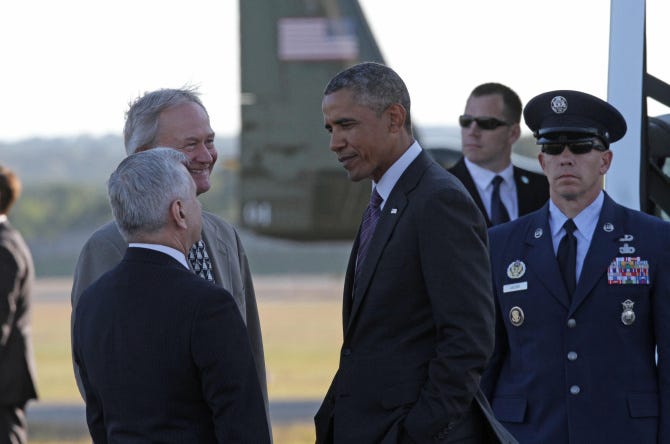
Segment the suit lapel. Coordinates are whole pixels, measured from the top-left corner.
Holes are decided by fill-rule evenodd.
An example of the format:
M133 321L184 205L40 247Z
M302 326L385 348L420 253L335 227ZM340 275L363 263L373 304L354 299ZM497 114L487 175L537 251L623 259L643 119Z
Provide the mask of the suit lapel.
M554 251L549 223L549 206L548 203L529 220L525 241L528 247L528 251L527 258L529 271L533 273L549 293L568 309L570 305L570 299L564 284L562 277Z
M624 234L623 223L624 219L621 208L605 193L605 200L587 253L585 257L580 276L573 297L572 310L576 309L587 296L592 289L607 271L609 265L618 252L618 241ZM610 231L606 227L612 227Z
M531 206L533 200L532 191L530 187L530 179L522 170L516 167L513 167L513 174L517 192L518 212L519 216L530 213L535 210Z
M355 241L351 251L345 277L343 300L343 332L346 332L348 325L349 325L353 302L354 295L353 293L354 289L353 289L355 273L355 267L360 235L360 227L355 240Z
M458 178L465 187L475 202L480 211L484 217L488 228L492 226L492 225L478 190L468 170L463 157L454 166L450 171Z
M353 323L373 277L378 263L397 224L403 215L408 203L407 195L417 184L424 171L433 161L422 151L419 155L408 167L399 179L384 205L367 253L359 278L359 282L354 282L355 255L352 250L347 275L353 285L353 299L348 321L345 325L345 333Z

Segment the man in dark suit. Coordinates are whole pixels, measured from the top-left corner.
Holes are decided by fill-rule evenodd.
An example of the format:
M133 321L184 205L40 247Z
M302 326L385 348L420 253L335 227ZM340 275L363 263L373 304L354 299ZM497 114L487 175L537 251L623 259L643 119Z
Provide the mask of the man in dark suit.
M613 161L610 146L626 133L626 121L614 107L599 98L577 91L550 91L530 100L524 111L525 120L542 147L538 158L550 184L550 200L542 209L489 231L493 282L497 311L496 351L481 383L498 418L522 443L670 443L670 369L668 365L670 345L670 225L660 219L616 204L602 189L603 177Z
M353 247L345 279L343 307L343 339L339 368L315 418L317 443L365 443L488 442L490 430L484 417L491 412L479 389L479 380L493 347L493 303L490 284L486 228L483 218L463 186L426 154L412 136L409 94L401 78L391 68L375 63L362 63L337 74L326 87L322 104L325 127L331 133L330 147L353 181L372 179L372 199Z
M188 158L182 153L170 148L157 148L128 156L110 177L108 187L111 206L117 225L129 244L123 260L84 291L78 304L73 333L73 354L80 371L85 394L88 426L94 443L117 442L182 442L197 443L233 442L270 443L270 436L262 395L249 340L242 318L230 293L190 271L186 256L191 246L200 239L202 226L201 207L196 195L196 184L187 170Z
M37 398L35 385L36 377L30 332L31 295L35 273L31 254L22 236L9 222L7 217L21 190L20 179L9 169L0 165L0 443L22 444L27 442L27 427L25 415L25 405L29 400Z
M215 134L210 124L209 115L194 89L160 89L146 93L132 103L127 113L124 131L124 143L128 155L160 146L175 148L185 153L189 159L189 169L195 181L198 195L207 192L211 187L210 175L217 160L217 151L214 144ZM245 323L250 340L267 412L269 413L264 355L260 323L252 278L246 254L237 231L230 223L211 213L203 212L202 241L191 247L188 257L192 269L200 276L212 281L231 293ZM81 293L93 282L120 262L128 245L113 220L101 227L88 239L83 247L74 272L71 298L73 307L71 325L74 324L77 306ZM77 368L75 363L74 370L78 388L82 391Z
M470 193L486 220L487 226L503 223L538 209L545 204L549 196L548 184L545 176L514 166L511 161L512 146L519 138L521 133L520 126L522 103L517 94L507 86L497 83L486 83L478 86L472 91L466 103L464 114L459 117L463 156L449 171L460 179Z

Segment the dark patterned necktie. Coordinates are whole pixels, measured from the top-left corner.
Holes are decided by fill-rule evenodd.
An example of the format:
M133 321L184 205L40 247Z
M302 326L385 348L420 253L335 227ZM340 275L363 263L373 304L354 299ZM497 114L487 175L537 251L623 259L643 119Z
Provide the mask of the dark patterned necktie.
M206 250L204 242L200 240L193 245L189 251L188 258L191 267L195 274L209 281L214 282L214 279L212 273L212 267L210 259Z
M565 229L566 233L560 241L557 253L557 258L564 282L569 295L572 296L576 286L576 262L577 240L573 233L576 229L576 226L571 218L564 223L563 228Z
M503 181L503 177L497 175L492 179L493 189L491 199L491 221L492 225L496 225L502 223L510 221L509 215L506 208L502 202L500 195L500 186Z
M376 190L375 188L372 192L369 203L364 214L360 232L358 249L357 253L356 270L355 276L358 276L362 264L366 257L370 242L375 230L376 225L380 216L380 206L383 200Z

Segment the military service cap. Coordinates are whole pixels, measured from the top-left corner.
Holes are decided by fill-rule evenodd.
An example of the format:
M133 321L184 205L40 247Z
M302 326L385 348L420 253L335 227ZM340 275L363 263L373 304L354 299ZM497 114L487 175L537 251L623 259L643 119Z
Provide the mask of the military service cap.
M557 90L540 94L529 101L523 111L524 119L527 125L533 132L538 144L561 142L572 142L597 137L608 147L610 143L614 142L622 138L626 132L627 126L624 118L614 106L592 95L577 91L567 90Z

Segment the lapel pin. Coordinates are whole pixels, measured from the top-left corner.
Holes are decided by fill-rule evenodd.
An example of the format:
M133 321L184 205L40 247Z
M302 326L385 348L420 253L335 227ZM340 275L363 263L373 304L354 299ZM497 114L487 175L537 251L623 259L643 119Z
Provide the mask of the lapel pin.
M527 184L529 184L529 180L527 176L524 175L520 177L522 183Z
M534 237L537 239L541 237L543 235L543 231L542 228L537 228L534 233Z
M397 212L397 208L392 208L390 212L392 214L396 214Z
M628 243L624 243L624 245L619 248L620 255L621 254L625 254L629 255L635 253L635 251L636 251L634 247L628 245Z
M613 224L608 222L603 225L603 230L606 232L611 232L615 229L614 228Z
M621 242L629 242L633 240L634 238L633 236L629 234L626 234L618 240Z

